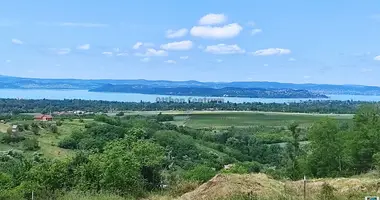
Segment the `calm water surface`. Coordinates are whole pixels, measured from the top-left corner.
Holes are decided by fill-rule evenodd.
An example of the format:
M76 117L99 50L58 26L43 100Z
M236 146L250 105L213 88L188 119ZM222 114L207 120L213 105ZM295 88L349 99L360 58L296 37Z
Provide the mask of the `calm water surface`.
M138 94L116 93L89 92L86 90L35 90L13 89L0 89L0 98L10 98L33 99L55 99L59 100L66 99L74 99L97 100L115 101L126 102L138 102L142 101L149 102L155 102L157 97L169 97L166 95L158 95ZM224 97L223 100L238 103L249 102L276 103L297 102L311 100L309 99L284 99L262 98L244 98ZM367 101L380 101L380 96L351 95L330 95L330 100L344 100ZM182 98L187 99L191 96L170 96L173 98ZM196 97L192 96L191 98L204 98L202 97Z

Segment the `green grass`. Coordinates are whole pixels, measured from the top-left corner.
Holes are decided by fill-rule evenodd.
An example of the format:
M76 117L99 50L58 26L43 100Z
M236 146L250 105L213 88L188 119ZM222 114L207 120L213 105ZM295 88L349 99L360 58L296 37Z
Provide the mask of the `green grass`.
M72 120L74 121L65 120L61 126L58 126L58 133L52 133L49 128L44 128L40 129L39 134L37 136L33 134L29 131L21 133L26 137L36 137L39 143L40 148L37 152L43 153L46 156L52 158L64 158L73 155L74 151L60 148L58 146L59 141L68 136L75 130L84 130L86 122L91 120L84 120L84 123L79 122L79 120ZM0 151L3 151L13 149L23 150L21 142L16 144L6 144L0 143ZM7 129L9 126L9 124L0 124L0 130ZM11 123L18 124L27 123L31 123L34 121L30 121L16 122L16 121ZM34 152L27 151L26 154L31 154ZM5 133L0 133L1 134L7 134ZM0 134L0 138L2 137Z
M302 127L308 127L313 123L325 117L329 117L334 118L341 121L351 121L351 116L333 115L318 115L306 114L272 113L243 112L219 112L215 113L211 112L206 112L204 113L200 113L185 115L176 115L173 123L177 125L185 125L194 128L204 128L208 127L215 128L224 128L233 126L238 127L261 126L281 127L286 126L293 121L299 122Z

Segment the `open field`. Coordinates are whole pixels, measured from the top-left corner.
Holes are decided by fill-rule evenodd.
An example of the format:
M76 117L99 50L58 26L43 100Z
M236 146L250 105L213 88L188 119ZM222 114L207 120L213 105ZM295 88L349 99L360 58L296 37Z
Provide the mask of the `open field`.
M179 125L183 125L195 128L224 128L232 126L239 127L260 126L264 126L281 127L286 126L293 121L299 122L302 127L308 127L314 122L323 118L327 117L339 120L340 121L351 121L353 115L321 115L317 114L283 113L245 112L201 112L203 113L180 114L176 114L174 124Z
M39 152L49 157L54 158L63 158L72 155L73 152L74 151L60 148L57 146L59 141L66 137L74 131L76 130L80 130L84 129L84 123L80 123L78 119L71 121L65 120L61 126L58 126L58 133L53 133L47 128L41 128L38 136L34 136L34 135L30 133L26 133L25 136L27 138L33 137L37 138L40 148L37 152ZM4 151L10 149L23 150L22 143L14 144L8 144L0 143L0 151ZM0 124L0 132L5 135L6 129L12 125L8 123L6 124ZM21 122L12 122L17 124L28 123L32 123L32 121L25 121ZM34 153L32 152L25 152L28 153Z

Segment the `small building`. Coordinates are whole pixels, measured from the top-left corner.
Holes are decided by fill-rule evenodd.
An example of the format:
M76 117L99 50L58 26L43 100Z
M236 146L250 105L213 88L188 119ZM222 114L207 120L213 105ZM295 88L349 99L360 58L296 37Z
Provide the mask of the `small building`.
M40 121L52 121L53 119L54 118L50 115L46 115L42 114L43 115L36 115L34 118L35 120Z

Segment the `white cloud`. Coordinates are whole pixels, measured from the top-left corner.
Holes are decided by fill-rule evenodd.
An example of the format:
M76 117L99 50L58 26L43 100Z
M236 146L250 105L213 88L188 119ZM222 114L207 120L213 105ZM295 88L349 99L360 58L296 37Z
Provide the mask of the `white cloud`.
M292 62L297 60L294 58L290 58L289 57L288 61Z
M170 29L166 31L166 37L169 38L177 38L185 36L188 32L189 31L185 28L181 28L183 29L176 30L172 30Z
M169 54L164 50L156 50L152 48L149 48L149 50L148 48L144 54L141 53L137 53L134 55L139 56L149 57L152 56L166 56Z
M123 53L117 53L116 56L128 56L129 54L125 52Z
M190 57L188 56L181 56L180 59L185 60L186 60Z
M237 45L235 43L234 45L218 44L219 45L215 45L207 46L205 50L204 51L209 53L218 54L232 54L243 53L246 51L242 49Z
M380 55L373 58L375 59L373 60L380 61Z
M166 61L165 62L165 63L172 64L176 64L176 61L174 60L168 60Z
M23 43L24 42L18 39L12 39L11 41L13 44L22 45Z
M153 43L149 43L137 42L132 48L137 50L138 49L143 46L146 47L152 47L155 45Z
M279 55L290 54L291 52L292 51L288 49L276 48L267 48L269 49L264 49L253 52L254 55L258 56L262 56Z
M231 38L235 37L241 32L243 28L238 24L237 23L233 23L221 27L205 26L195 26L190 30L191 35L195 36L196 37L209 38L218 39Z
M137 42L134 46L133 44L133 49L138 49L144 44L141 42Z
M262 32L262 29L254 29L251 31L251 35L255 35Z
M59 24L61 26L76 27L93 28L101 28L110 26L108 24L92 23L84 23L68 22L64 22Z
M150 60L150 58L146 57L147 58L143 58L139 61L145 62L149 62Z
M222 59L218 59L217 58L216 62L220 63L224 61Z
M54 52L55 54L60 55L65 55L70 53L71 51L71 49L69 48L51 48L50 50Z
M192 41L186 40L187 41L174 42L161 45L161 48L167 50L187 50L191 49L193 45Z
M206 25L221 24L226 22L228 17L223 14L217 14L211 13L204 16L199 20L199 24L202 25Z
M269 64L264 64L265 67L269 66Z
M113 54L113 52L102 52L102 54L108 56L112 56Z
M85 44L77 46L77 49L82 50L89 50L90 48L90 44Z

